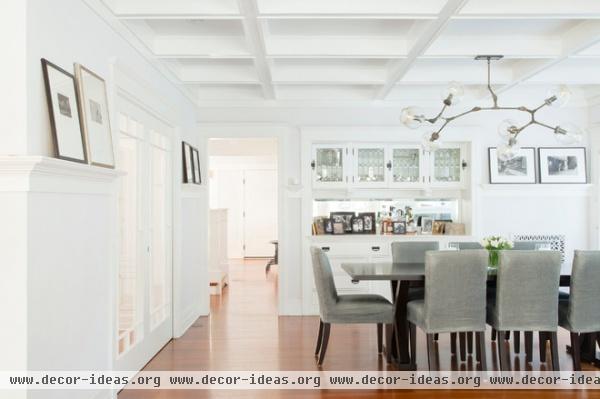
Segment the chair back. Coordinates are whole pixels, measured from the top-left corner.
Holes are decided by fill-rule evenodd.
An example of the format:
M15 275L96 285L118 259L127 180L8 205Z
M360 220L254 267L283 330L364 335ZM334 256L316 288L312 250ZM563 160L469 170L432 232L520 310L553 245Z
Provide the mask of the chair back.
M536 246L545 244L549 244L549 242L547 241L515 241L512 249L515 250L536 250Z
M318 298L321 317L324 318L332 308L338 301L338 295L334 280L332 269L328 257L321 248L315 247L311 247L311 252L313 271Z
M486 326L486 290L488 255L487 250L466 250L462 251L428 251L425 260L425 273L424 322L426 331L439 332L474 331L484 331Z
M600 251L586 251L576 250L574 256L571 278L569 304L569 308L567 316L568 321L573 331L582 333L587 332L596 332L600 331Z
M422 242L394 242L391 244L392 252L392 258L394 263L425 263L425 255L427 251L439 250L439 242L435 241L424 241Z
M510 330L533 331L556 331L558 323L558 301L561 260L560 251L530 251L510 250L500 252L497 276L495 314L492 316L496 329L505 331Z
M484 247L478 242L452 242L448 244L453 247L457 247L460 250L469 250L484 249Z

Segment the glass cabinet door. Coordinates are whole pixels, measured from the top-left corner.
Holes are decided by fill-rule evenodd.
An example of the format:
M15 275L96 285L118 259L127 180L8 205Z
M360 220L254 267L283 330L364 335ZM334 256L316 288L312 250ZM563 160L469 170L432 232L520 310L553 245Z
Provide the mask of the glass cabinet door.
M314 172L314 178L316 183L325 184L332 184L344 182L345 175L344 172L344 147L315 147Z
M416 147L414 148L392 148L392 162L391 167L392 179L392 183L397 185L415 183L421 183L421 149Z
M355 175L353 181L356 183L364 183L370 186L377 183L385 183L385 171L386 167L385 162L385 147L379 147L363 148L357 147L354 152L355 160Z
M461 151L460 147L454 147L452 148L440 148L432 153L432 175L431 173L432 182L445 183L461 183Z

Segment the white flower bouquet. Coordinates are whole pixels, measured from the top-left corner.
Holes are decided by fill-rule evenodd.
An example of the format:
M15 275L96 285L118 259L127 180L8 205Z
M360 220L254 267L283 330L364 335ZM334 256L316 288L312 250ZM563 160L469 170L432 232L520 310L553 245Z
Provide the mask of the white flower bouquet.
M513 248L514 244L513 241L504 238L500 236L490 236L485 238L480 242L484 248L489 251L489 265L495 268L498 264L498 251Z

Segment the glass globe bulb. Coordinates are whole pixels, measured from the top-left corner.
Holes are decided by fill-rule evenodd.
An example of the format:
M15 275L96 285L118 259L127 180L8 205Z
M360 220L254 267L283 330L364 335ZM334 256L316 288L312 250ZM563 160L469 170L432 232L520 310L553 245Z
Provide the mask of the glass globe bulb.
M407 127L411 129L416 129L421 126L422 122L422 117L417 110L413 107L408 107L401 110L400 121Z
M565 123L560 125L555 128L555 136L558 142L565 145L573 144L582 142L584 133L582 129L571 123Z
M460 82L453 81L448 84L448 86L443 89L440 94L443 101L446 106L453 106L459 104L462 100L464 96L464 88Z
M422 142L421 144L423 149L427 152L432 152L438 149L440 145L438 140L431 141L432 136L434 132L428 132L430 133L425 133L422 138Z
M551 88L548 92L548 97L546 101L549 106L556 107L562 107L566 105L570 99L572 94L568 87L565 85L562 85Z
M521 149L519 145L513 140L513 144L507 142L500 145L497 150L497 156L500 161L508 161L514 158Z
M498 126L498 133L499 135L503 140L508 142L509 138L516 133L517 128L517 124L514 120L508 119L504 119Z

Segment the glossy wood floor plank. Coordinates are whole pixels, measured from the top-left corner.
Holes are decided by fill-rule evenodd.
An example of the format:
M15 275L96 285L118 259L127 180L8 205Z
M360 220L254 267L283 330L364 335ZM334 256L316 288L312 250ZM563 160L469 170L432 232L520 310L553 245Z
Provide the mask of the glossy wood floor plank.
M225 288L223 296L211 296L211 316L199 318L183 337L172 341L147 365L146 370L317 370L314 351L319 322L317 317L277 317L277 274L279 266L274 266L266 277L264 270L266 260L255 260L231 265L230 287ZM431 391L344 391L338 390L322 391L213 391L191 390L156 391L126 390L119 394L119 399L264 398L432 398L524 398L528 399L547 398L581 398L594 397L597 392L573 391ZM376 325L332 325L329 344L322 370L393 370L377 352ZM435 345L439 348L440 365L443 370L452 369L471 370L476 366L475 353L462 363L450 354L449 334L443 334ZM513 370L550 370L549 365L539 363L537 333L533 345L533 363L525 363L525 354L515 355L511 352L511 365ZM572 358L564 351L570 336L563 330L559 330L559 346L561 370L572 370ZM486 335L488 370L498 370L498 357L495 343L491 342L489 330ZM427 368L427 353L424 334L418 330L417 363L420 370ZM583 362L582 369L594 369L588 364ZM505 342L509 350L513 346Z

